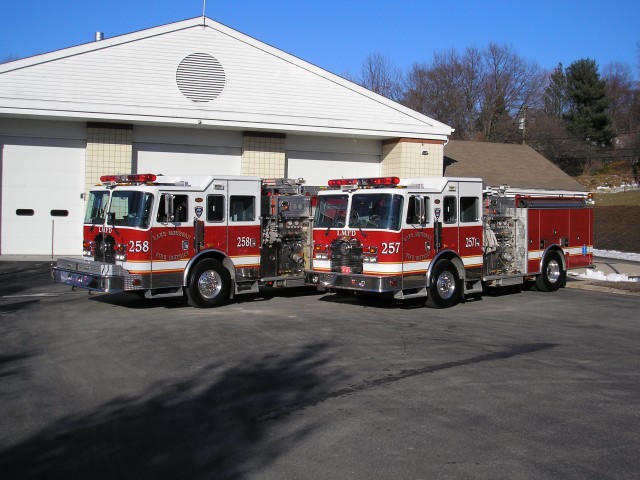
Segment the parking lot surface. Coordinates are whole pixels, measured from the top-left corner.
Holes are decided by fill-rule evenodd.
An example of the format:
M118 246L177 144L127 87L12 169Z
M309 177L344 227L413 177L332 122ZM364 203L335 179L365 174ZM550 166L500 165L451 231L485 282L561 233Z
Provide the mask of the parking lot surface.
M0 470L5 478L393 479L474 478L487 479L635 479L640 469L640 323L638 319L640 297L567 288L553 293L503 291L444 310L425 309L421 302L378 302L347 295L319 294L303 289L250 297L213 310L194 309L177 300L144 300L130 294L90 296L50 282L47 262L31 262L18 267L0 263Z

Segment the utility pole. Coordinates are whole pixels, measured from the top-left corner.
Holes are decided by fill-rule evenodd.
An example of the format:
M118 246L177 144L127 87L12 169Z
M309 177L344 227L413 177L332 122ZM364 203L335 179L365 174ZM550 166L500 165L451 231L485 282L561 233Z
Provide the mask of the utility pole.
M526 105L523 109L523 115L519 120L519 127L518 127L522 132L522 143L524 146L525 142L526 121Z

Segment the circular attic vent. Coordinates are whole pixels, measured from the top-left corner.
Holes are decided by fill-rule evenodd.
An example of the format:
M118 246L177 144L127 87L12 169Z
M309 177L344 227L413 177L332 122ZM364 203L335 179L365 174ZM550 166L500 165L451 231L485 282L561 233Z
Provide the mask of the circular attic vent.
M185 97L195 102L208 102L217 98L223 91L225 84L225 73L223 68L219 61L211 55L204 53L195 53L189 55L182 60L178 66L176 74L176 79L178 87Z

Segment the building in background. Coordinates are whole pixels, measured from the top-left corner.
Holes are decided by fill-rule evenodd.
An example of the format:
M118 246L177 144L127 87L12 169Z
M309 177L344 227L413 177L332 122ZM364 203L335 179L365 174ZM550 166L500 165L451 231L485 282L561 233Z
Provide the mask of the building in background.
M269 45L206 18L200 17L111 38L95 35L97 41L0 65L0 156L2 193L0 199L0 255L41 255L80 254L85 192L105 173L221 174L305 178L308 185L324 185L330 177L396 175L404 177L442 176L443 149L453 129Z

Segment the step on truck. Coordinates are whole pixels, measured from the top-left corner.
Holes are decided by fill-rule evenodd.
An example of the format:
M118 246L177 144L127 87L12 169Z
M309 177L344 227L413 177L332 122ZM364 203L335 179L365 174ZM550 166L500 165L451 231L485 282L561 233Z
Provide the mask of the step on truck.
M511 188L507 186L486 187L480 178L448 178L400 179L396 177L331 179L326 190L319 192L313 225L313 251L310 268L306 275L306 283L321 290L342 291L389 296L398 299L426 297L427 306L450 308L468 295L480 295L487 287L534 284L542 291L554 291L564 286L568 269L591 266L593 250L593 203L589 194L582 192Z
M304 190L304 180L277 179L237 176L194 176L174 177L150 174L108 175L101 177L101 183L88 193L83 229L82 258L59 258L51 271L56 282L97 292L135 292L148 298L186 295L189 304L198 307L212 307L220 305L236 295L258 292L261 286L276 287L303 285L305 269L309 267L311 232L311 196Z

